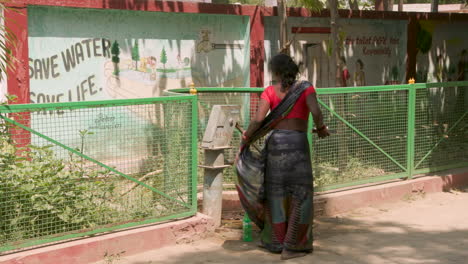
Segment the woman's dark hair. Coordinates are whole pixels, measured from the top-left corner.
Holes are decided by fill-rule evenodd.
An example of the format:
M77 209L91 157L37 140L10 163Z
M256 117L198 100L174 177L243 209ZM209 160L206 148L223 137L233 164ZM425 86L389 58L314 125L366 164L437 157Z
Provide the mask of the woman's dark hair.
M281 80L281 85L283 89L287 90L296 80L299 69L296 63L292 59L291 57L285 54L281 53L273 57L270 62L270 66L272 73L279 76Z
M364 65L361 59L358 59L357 62L360 66L362 70L364 67Z

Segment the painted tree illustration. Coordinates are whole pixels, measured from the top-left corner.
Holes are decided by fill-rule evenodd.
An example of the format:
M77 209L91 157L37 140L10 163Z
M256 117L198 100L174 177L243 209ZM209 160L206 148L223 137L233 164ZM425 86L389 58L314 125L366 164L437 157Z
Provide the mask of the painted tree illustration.
M163 49L161 53L160 60L162 64L163 62L164 68L165 70L165 65L167 62L167 56L164 46Z
M398 81L399 75L399 71L397 66L396 65L392 67L391 71L392 81Z
M138 40L135 40L132 49L131 53L132 57L132 61L133 59L135 62L135 70L138 70L138 61L140 60L139 51Z
M120 49L119 45L117 41L114 41L114 42L111 47L112 61L114 65L114 74L117 75L119 74L119 67L118 65L120 61L119 54L120 56Z

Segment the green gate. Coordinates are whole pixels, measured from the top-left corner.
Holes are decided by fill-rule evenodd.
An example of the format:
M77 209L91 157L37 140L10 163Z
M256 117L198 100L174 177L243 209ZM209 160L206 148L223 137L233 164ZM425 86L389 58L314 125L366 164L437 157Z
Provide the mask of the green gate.
M314 140L312 147L316 187L321 190L333 189L347 186L410 176L411 172L409 160L411 159L411 125L414 120L412 115L411 100L412 86L403 85L399 87L391 86L366 87L358 88L332 88L318 89L320 103L323 111L325 122L328 126L337 131L328 140Z
M328 138L320 141L310 133L313 166L314 170L315 187L317 191L322 191L402 178L411 178L416 174L468 166L467 126L468 82L459 82L424 84L412 84L366 87L326 88L317 89L326 124L337 132ZM240 104L242 108L242 122L244 126L248 124L249 118L255 113L262 88L197 88L199 112L199 137L203 135L205 123L214 104ZM225 170L224 181L230 190L235 180L235 170ZM233 148L228 154L225 163L232 163L237 149ZM239 134L235 133L232 145L237 146L240 140ZM190 89L175 89L174 92L188 93ZM199 179L203 178L203 171L199 170ZM202 159L201 150L198 157Z
M319 101L324 112L325 122L338 132L326 140L315 140L312 145L316 190L327 190L401 178L410 178L418 174L468 166L467 114L468 110L468 82L451 82L447 83L415 84L371 87L329 88L318 89Z
M430 83L425 85L425 88L416 90L415 101L415 146L414 165L415 173L426 173L459 167L466 167L468 162L468 82L452 82L448 83Z
M188 94L164 97L143 99L45 104L12 105L0 105L0 251L3 252L120 229L194 215L196 211L197 155L197 106L195 97Z

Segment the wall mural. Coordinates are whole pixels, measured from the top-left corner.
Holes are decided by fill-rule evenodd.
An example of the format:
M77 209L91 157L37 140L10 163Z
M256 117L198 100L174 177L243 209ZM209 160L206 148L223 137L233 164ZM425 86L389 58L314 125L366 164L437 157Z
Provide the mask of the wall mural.
M419 21L420 30L417 36L417 45L418 51L417 55L416 78L417 82L436 82L459 81L468 80L468 35L459 33L466 31L468 24L460 22L456 23L451 23L436 21Z
M460 32L465 32L468 26L468 22L455 22L451 23L440 21L429 21L419 21L419 31L416 41L417 50L416 65L416 74L415 78L417 82L426 82L431 83L457 81L468 81L468 34L460 34ZM457 121L463 108L468 112L468 87L453 87L444 89L434 88L429 89L427 95L430 99L429 103L432 107L432 111L426 113L427 116L433 116L438 121L434 121L434 127L440 134L446 134L453 124L453 122ZM463 122L458 125L463 128ZM464 100L457 100L457 98L464 98ZM422 104L416 107L422 107L425 105Z
M162 91L171 88L187 87L192 81L197 86L247 86L249 82L249 58L248 17L194 14L175 14L151 12L142 12L36 7L31 7L29 13L29 38L30 60L31 98L34 103L78 101L119 98L131 98L160 96Z
M342 45L342 52L341 59L345 66L345 70L342 74L341 86L359 86L372 85L395 84L403 82L406 69L407 21L400 21L396 20L388 21L365 19L343 19L339 21L340 29L339 35ZM300 30L295 37L296 40L291 50L302 71L302 77L310 80L318 87L334 87L334 69L330 64L332 49L329 41L330 35L329 21L325 18L290 18L289 25L289 33L291 38L295 35L294 31ZM267 59L265 66L268 70L268 60L278 49L278 20L274 17L268 17L266 23L266 37L265 46ZM266 85L270 82L270 75L267 69L265 73Z
M162 96L164 89L187 87L193 82L197 87L243 87L249 85L250 56L249 41L249 17L239 16L126 11L118 10L102 10L28 6L30 95L32 103L72 102L81 101L153 97ZM72 112L62 111L35 113L32 118L32 127L41 131L51 115L65 123L72 124L93 132L88 138L98 153L92 154L102 157L116 158L115 155L146 155L141 149L131 149L131 142L118 146L119 151L112 150L104 143L98 142L99 134L106 133L110 139L119 137L115 129L127 125L141 127L141 138L147 137L148 130L154 127L163 125L164 119L162 111L143 111L129 109L114 111L103 110L91 112L85 117ZM77 130L74 135L63 133L56 138L72 145L79 145L80 136ZM49 126L49 131L56 129Z

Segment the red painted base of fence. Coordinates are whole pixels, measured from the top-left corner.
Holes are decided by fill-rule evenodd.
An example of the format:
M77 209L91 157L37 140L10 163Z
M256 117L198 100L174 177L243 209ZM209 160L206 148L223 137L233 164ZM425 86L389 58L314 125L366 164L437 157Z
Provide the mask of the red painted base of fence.
M432 193L445 191L450 189L468 185L468 168L464 168L437 173L435 176L421 176L411 180L401 180L364 187L359 186L346 190L335 190L324 193L320 193L315 196L314 203L316 206L315 211L320 215L331 216L350 211L362 207L370 206L402 199L406 195L416 192ZM235 191L223 192L223 210L227 212L234 211L242 211L239 199Z
M77 264L90 263L102 260L107 256L118 256L123 257L176 244L187 243L204 238L214 230L214 224L211 218L201 214L197 214L196 216L183 220L150 226L108 234L92 238L88 238L66 243L51 246L17 253L0 257L0 264L57 264L61 263L72 264Z
M387 202L397 201L402 199L408 194L420 192L429 193L442 192L450 189L468 185L468 168L458 170L454 170L446 174L439 173L437 176L426 176L410 180L406 180L373 186L339 192L329 193L321 195L317 195L316 199L322 200L323 210L324 215L330 216L350 211L357 208L375 205Z
M78 264L94 262L104 259L104 255L110 256L119 254L123 257L180 243L185 243L204 238L214 230L214 224L211 218L201 214L193 217L178 221L119 232L56 245L17 253L0 257L0 264L55 264L59 263ZM339 214L361 207L399 200L406 195L416 192L432 193L445 191L450 189L468 185L468 167L437 174L437 176L425 176L410 180L403 180L382 184L345 190L337 190L323 194L319 194L315 196L318 211L328 216ZM241 207L236 191L223 193L223 210L228 211L240 211Z

